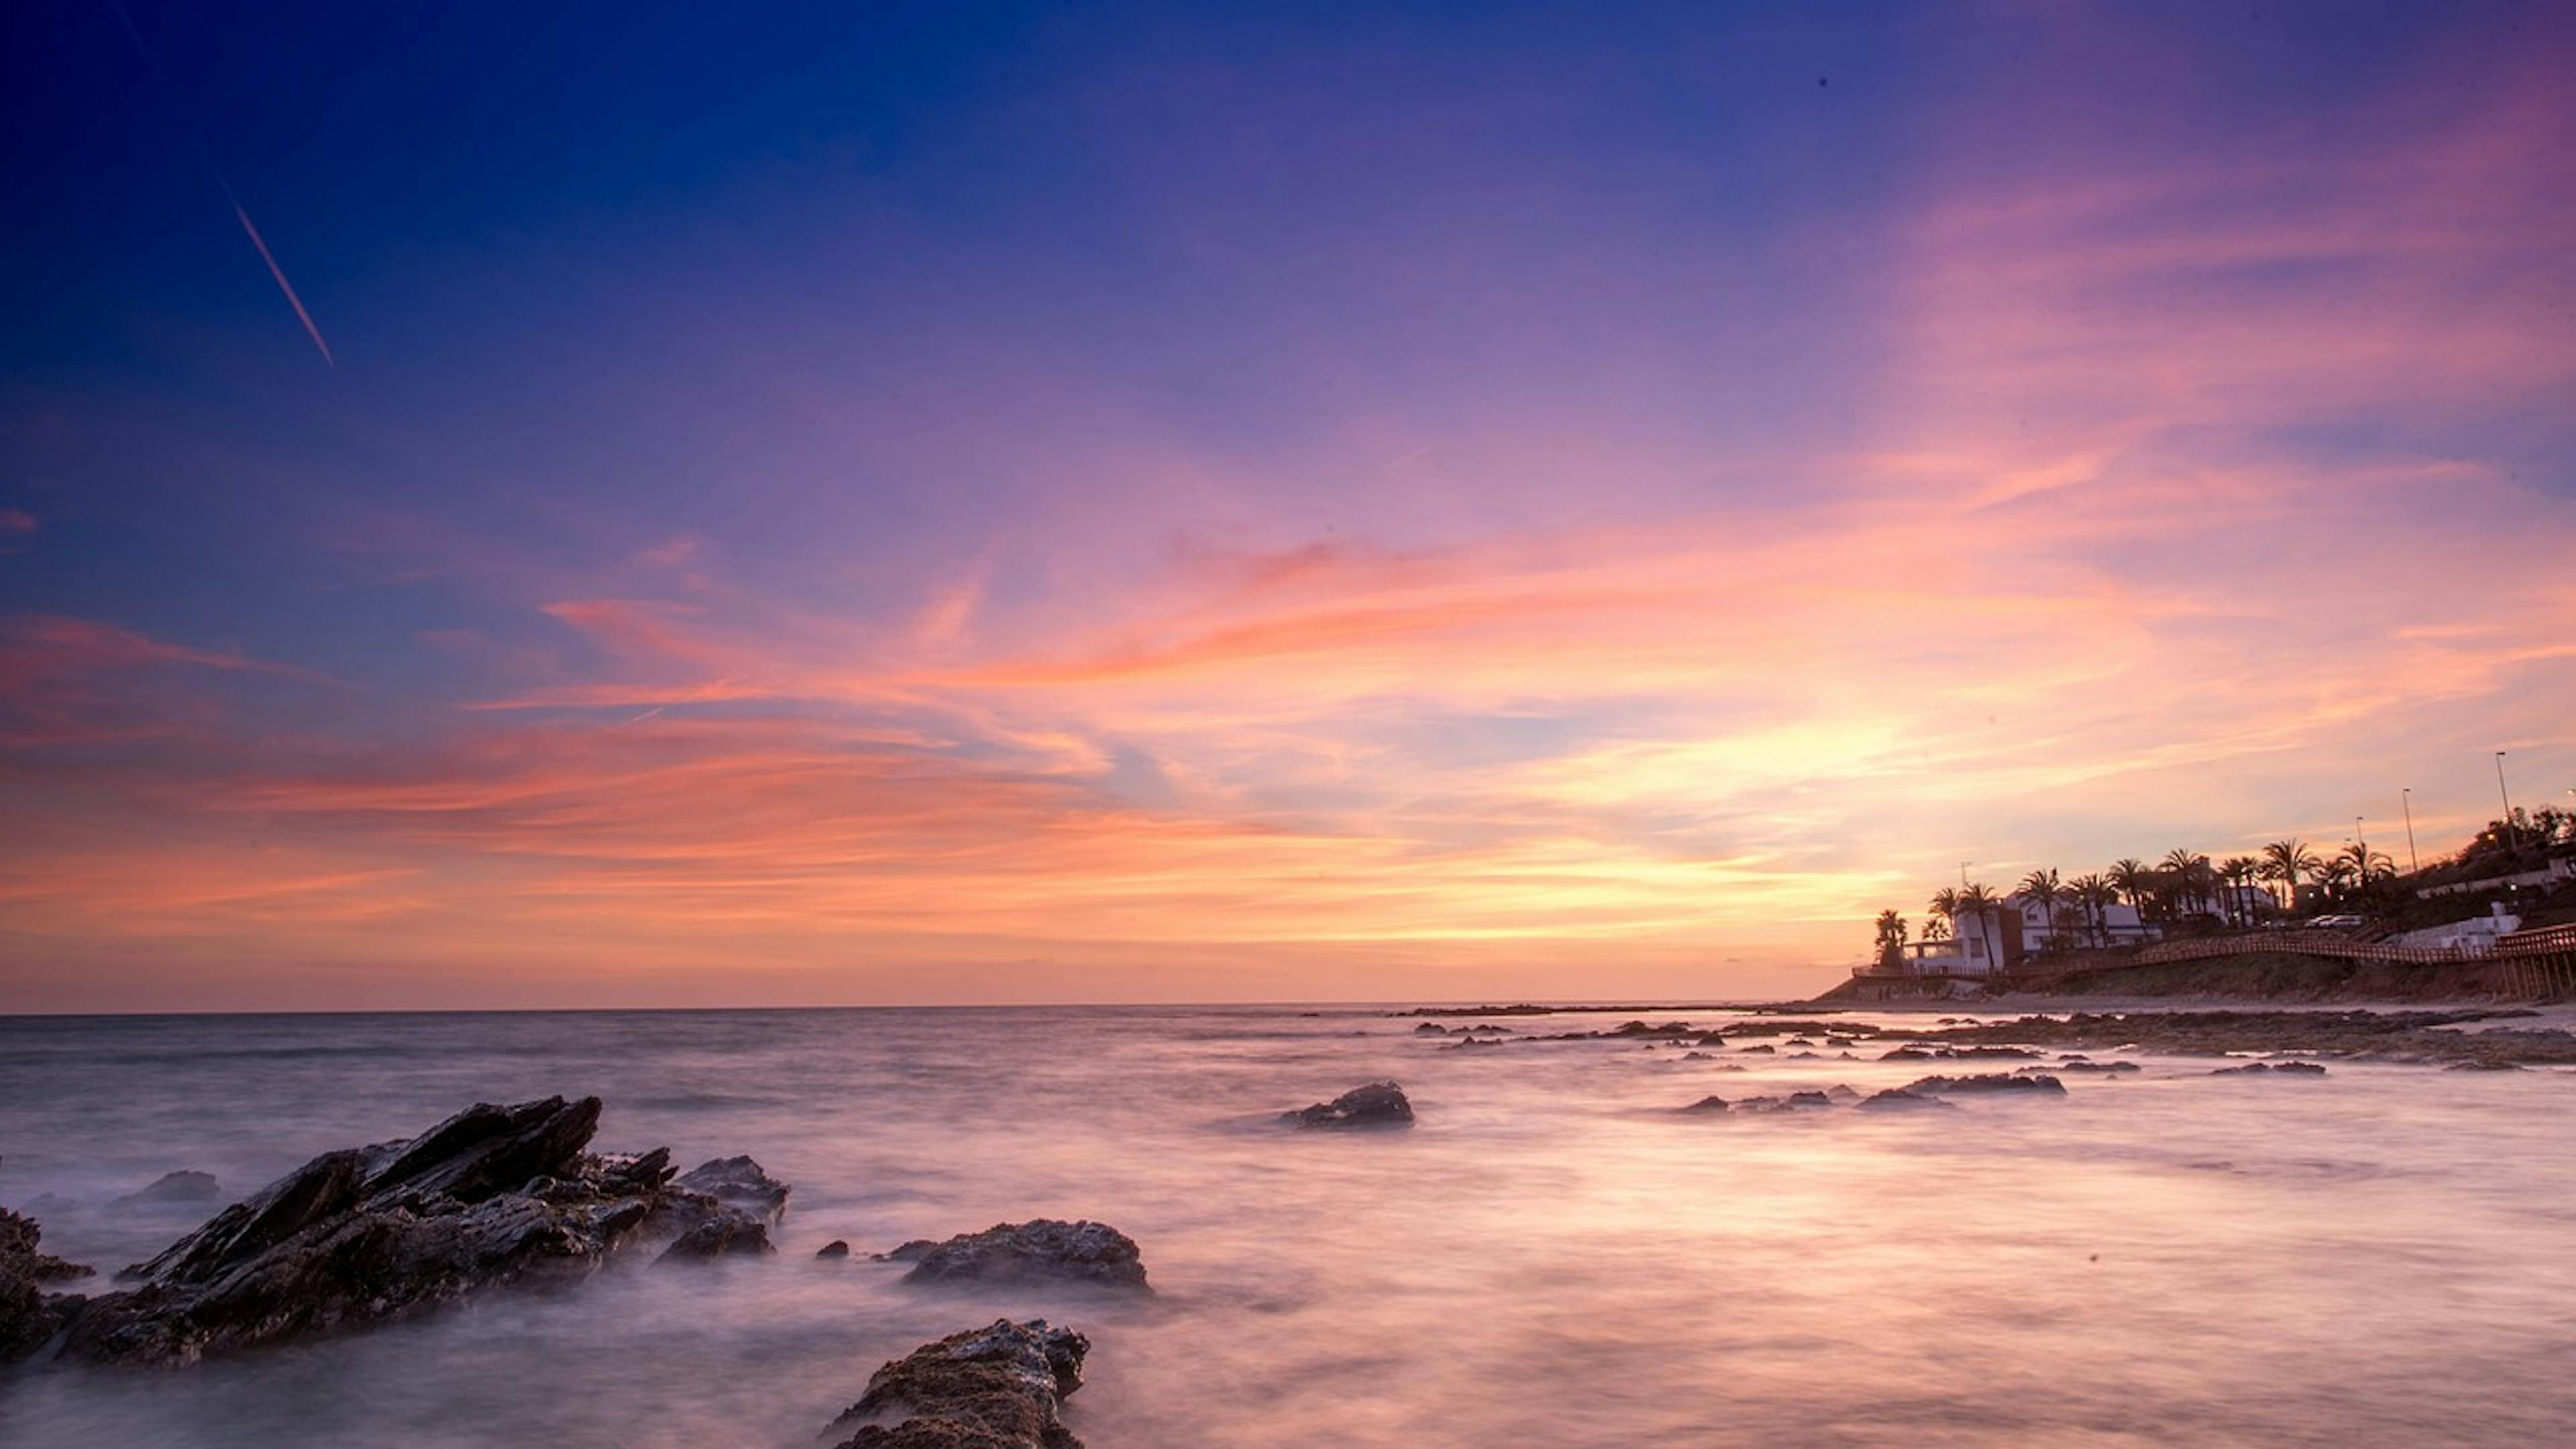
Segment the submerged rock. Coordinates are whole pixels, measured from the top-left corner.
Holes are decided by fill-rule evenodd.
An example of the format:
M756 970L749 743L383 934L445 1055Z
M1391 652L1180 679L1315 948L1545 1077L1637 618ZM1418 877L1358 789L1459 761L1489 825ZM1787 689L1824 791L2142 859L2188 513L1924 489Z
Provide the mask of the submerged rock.
M1888 1088L1874 1093L1858 1104L1858 1109L1873 1111L1923 1109L1955 1109L1957 1105L1942 1098L1923 1094L1907 1088Z
M913 1263L904 1282L1010 1284L1038 1281L1076 1282L1111 1288L1150 1291L1137 1243L1116 1228L1098 1222L1039 1219L1020 1224L1002 1224L978 1233L960 1235L938 1243L918 1239L881 1256L884 1260Z
M1089 1341L1073 1329L1050 1327L1043 1319L1021 1323L999 1320L988 1327L944 1337L876 1370L860 1399L829 1426L826 1438L855 1427L856 1432L835 1441L835 1449L1082 1449L1081 1441L1060 1421L1062 1403L1080 1388Z
M712 1160L675 1179L677 1187L709 1196L726 1205L747 1214L770 1228L783 1222L792 1187L771 1177L755 1160L745 1155L729 1158Z
M12 1362L35 1351L53 1337L85 1302L77 1295L46 1293L43 1284L90 1276L93 1270L40 1251L41 1228L35 1220L0 1208L0 1363Z
M1300 1110L1282 1114L1282 1119L1304 1128L1409 1127L1414 1121L1414 1112L1399 1086L1390 1080L1358 1087L1329 1103L1319 1103Z
M2324 1065L2298 1061L2275 1063L2256 1062L2212 1070L2212 1075L2288 1075L2321 1076L2328 1074Z
M2044 1073L2020 1073L1967 1076L1933 1076L1920 1079L1908 1085L1904 1090L1917 1094L2005 1092L2032 1092L2063 1095L2065 1089L2060 1079Z
M149 1206L199 1206L212 1204L220 1200L219 1182L213 1175L200 1171L180 1170L167 1173L143 1189L117 1199L118 1205Z
M816 1252L815 1257L819 1259L847 1259L851 1254L851 1247L846 1240L834 1239Z
M1418 1035L1445 1035L1449 1033L1449 1028L1440 1024L1427 1022L1417 1025L1414 1029L1414 1033Z
M1709 1115L1726 1113L1730 1110L1728 1102L1719 1096L1709 1094L1698 1101L1675 1110L1682 1114Z
M548 1285L578 1281L634 1241L686 1237L718 1221L759 1229L749 1215L672 1183L667 1150L625 1158L586 1152L601 1112L600 1100L553 1098L513 1105L476 1104L412 1139L325 1153L243 1202L229 1207L150 1261L125 1272L141 1286L89 1302L72 1323L63 1356L93 1362L179 1364L220 1353L412 1316L504 1284Z
M2140 1064L2132 1061L2097 1062L2080 1056L2063 1059L2051 1066L2027 1068L2021 1070L2106 1074L2130 1073L2142 1070Z
M735 1255L766 1256L776 1251L768 1236L765 1224L739 1211L727 1211L707 1219L681 1233L656 1260L663 1263L701 1261Z

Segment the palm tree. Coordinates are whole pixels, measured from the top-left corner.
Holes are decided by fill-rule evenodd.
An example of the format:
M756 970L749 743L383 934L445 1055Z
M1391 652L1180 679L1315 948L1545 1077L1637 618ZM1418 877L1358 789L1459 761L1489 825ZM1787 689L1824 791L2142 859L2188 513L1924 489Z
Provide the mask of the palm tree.
M1921 939L1927 942L1936 942L1949 940L1951 933L1947 917L1937 912L1925 917L1920 930Z
M2068 887L2077 903L2085 909L2096 946L2107 943L2107 907L2117 901L2118 891L2101 873L2089 873L2068 883Z
M1989 970L2001 971L1999 944L1994 935L1994 913L2001 905L2000 899L1982 883L1974 883L1959 890L1955 897L1956 914L1972 916L1976 922L1979 939L1983 943Z
M2393 861L2383 852L2368 849L2361 841L2346 845L2333 860L2348 870L2356 884L2364 886L2394 876Z
M2153 871L2142 862L2134 858L2124 858L2114 863L2110 873L2110 879L2115 888L2127 896L2129 903L2142 919L2146 916L2147 899L2153 888Z
M1888 909L1880 913L1876 921L1878 953L1882 969L1893 971L1902 969L1903 949L1908 931L1907 923L1898 910Z
M2251 856L2235 856L2229 858L2218 867L2218 876L2233 888L2228 895L2229 913L2239 927L2250 923L2246 918L2245 890L2254 882L2261 864Z
M2356 867L2343 855L2339 854L2314 866L2313 873L2329 899L2339 904L2344 894L2358 879Z
M2167 853L2160 865L2161 870L2172 880L2179 903L2191 908L2206 910L2208 903L2209 857L2186 848L2179 847Z
M2055 868L2033 869L2020 884L2016 893L2039 907L2044 942L2053 946L2055 937L2054 919L2056 907L2065 896L2059 874Z
M2297 890L2302 874L2315 875L2321 864L2314 851L2295 836L2266 845L2261 853L2268 877L2285 886L2284 911L2295 911L2297 904Z

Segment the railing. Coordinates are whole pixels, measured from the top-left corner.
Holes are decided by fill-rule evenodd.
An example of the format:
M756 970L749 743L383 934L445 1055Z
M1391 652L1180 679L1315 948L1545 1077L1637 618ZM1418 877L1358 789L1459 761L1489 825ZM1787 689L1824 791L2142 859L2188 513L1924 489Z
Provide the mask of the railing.
M2207 937L2163 943L2141 949L2135 959L2140 964L2194 960L2257 952L2275 952L2387 963L2435 965L2487 959L2493 950L2462 947L2408 947L2361 941L2338 931L2312 929L2296 929Z
M2496 943L2495 954L2502 956L2548 955L2576 951L2576 925L2563 925L2513 933L2500 937Z

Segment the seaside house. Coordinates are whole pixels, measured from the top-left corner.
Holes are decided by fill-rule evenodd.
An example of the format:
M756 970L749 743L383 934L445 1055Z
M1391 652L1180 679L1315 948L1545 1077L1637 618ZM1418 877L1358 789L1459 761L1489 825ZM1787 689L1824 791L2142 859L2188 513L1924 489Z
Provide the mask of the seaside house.
M2022 892L2006 896L2004 918L2011 945L2003 958L2007 964L2018 961L2027 949L2035 951L2090 946L2131 945L2162 939L2162 929L2142 921L2136 909L2123 902L2112 902L2091 910L2060 901L2053 910Z

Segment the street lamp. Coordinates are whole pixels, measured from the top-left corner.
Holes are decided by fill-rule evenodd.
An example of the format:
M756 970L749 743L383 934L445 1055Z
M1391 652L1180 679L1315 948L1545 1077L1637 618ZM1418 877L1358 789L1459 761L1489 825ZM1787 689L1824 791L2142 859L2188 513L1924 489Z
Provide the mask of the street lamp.
M2500 793L2504 811L2502 822L2505 829L2509 851L2518 851L2519 843L2506 783L2503 762L2507 752L2499 749L2494 754Z
M2405 816L2407 837L2410 855L2410 874L2420 872L2411 822L2411 787L2401 789L2401 806Z

